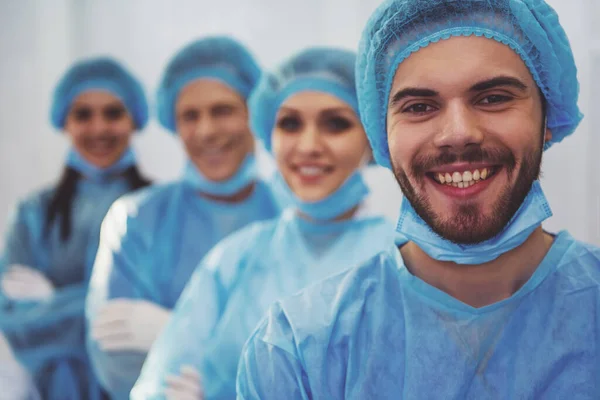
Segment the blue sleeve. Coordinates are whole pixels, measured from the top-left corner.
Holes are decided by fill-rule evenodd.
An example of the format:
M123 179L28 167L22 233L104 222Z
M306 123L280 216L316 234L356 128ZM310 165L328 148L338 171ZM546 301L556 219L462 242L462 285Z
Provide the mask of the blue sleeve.
M149 251L141 235L136 228L136 221L131 216L131 203L125 199L116 201L107 214L102 224L98 249L92 273L86 305L86 315L88 327L87 336L87 346L90 358L96 374L102 385L114 398L126 398L139 374L145 358L145 354L133 351L121 352L104 352L91 337L89 329L100 309L110 300L118 298L149 298L145 295L150 291L141 275L145 269L140 267L147 258L143 256Z
M4 263L7 267L14 264L19 264L35 268L39 268L35 261L34 252L39 245L34 242L35 232L41 234L42 227L44 222L43 217L44 213L34 209L32 204L28 202L21 202L16 208L10 216L5 238L4 255Z
M83 283L56 288L53 296L48 301L40 302L11 300L3 296L0 305L0 329L8 339L15 354L20 361L36 379L36 383L43 396L50 396L54 389L59 390L51 382L60 382L62 396L74 393L86 393L86 397L95 394L95 382L90 374L88 359L82 339L85 333L84 307L88 284ZM45 213L43 192L19 204L10 217L6 237L3 259L0 263L0 276L10 265L19 264L40 270L45 268L46 257L44 251L43 230Z
M229 364L228 355L222 351L221 343L232 332L220 332L218 327L231 290L243 260L244 249L234 242L240 242L233 237L215 246L204 258L197 268L182 294L167 325L151 349L141 374L131 394L131 399L164 399L165 380L168 375L178 375L182 365L190 365L196 368L201 376L206 398L222 398L208 394L215 387L221 388L226 384L233 388L233 382L235 378L235 367L232 378L218 369L219 364Z
M0 329L8 339L18 359L30 372L44 397L53 398L50 393L55 393L59 390L62 395L67 396L74 393L85 393L90 397L95 390L94 381L91 376L86 352L82 339L85 335L84 302L88 286L81 284L68 286L57 291L48 301L40 302L12 301L6 304L0 311Z
M294 343L292 330L277 302L271 308L267 315L246 343L239 362L237 376L236 388L238 400L276 400L280 399L305 400L313 398L309 388L307 376L300 361Z

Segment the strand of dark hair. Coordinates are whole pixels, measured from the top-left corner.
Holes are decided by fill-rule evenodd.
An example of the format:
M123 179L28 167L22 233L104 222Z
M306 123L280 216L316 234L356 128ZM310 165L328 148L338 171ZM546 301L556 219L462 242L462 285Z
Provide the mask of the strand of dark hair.
M72 205L77 188L77 184L83 176L73 168L66 166L62 174L58 184L48 205L45 222L44 233L46 237L49 235L53 225L57 220L60 225L60 237L62 241L68 240L71 234ZM142 176L135 165L125 170L121 175L127 181L128 185L132 191L151 185L151 181Z

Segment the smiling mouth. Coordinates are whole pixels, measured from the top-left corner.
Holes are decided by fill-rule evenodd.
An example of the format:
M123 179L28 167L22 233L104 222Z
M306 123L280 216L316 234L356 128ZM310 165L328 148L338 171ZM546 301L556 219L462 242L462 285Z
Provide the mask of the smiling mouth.
M468 188L472 186L483 182L491 178L500 170L501 166L494 166L477 169L451 172L430 172L426 174L439 185L450 186L458 188Z
M221 156L225 154L234 148L238 141L233 139L224 144L216 146L203 146L200 150L200 154L204 156L212 157L216 157Z
M85 147L89 152L93 154L102 155L112 152L117 146L118 142L116 138L109 138L103 139L90 140L85 143Z
M301 177L311 179L317 178L325 175L333 171L333 167L326 166L302 165L300 166L296 165L292 166L292 170Z

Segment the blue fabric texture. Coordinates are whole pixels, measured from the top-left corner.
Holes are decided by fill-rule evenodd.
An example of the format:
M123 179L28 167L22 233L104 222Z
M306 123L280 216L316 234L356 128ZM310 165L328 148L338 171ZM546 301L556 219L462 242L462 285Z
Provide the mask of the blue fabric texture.
M600 321L595 317L600 311L600 248L578 242L566 232L561 232L556 238L549 252L529 280L510 298L482 308L472 308L410 274L395 247L381 254L359 267L322 282L274 305L247 343L239 366L237 382L237 398L241 400L260 399L432 399L436 398L459 399L597 399L600 395Z
M201 38L189 44L180 50L168 64L159 84L157 95L157 114L158 120L162 126L172 132L176 134L175 113L175 105L180 91L189 83L198 79L212 79L220 81L233 89L243 97L247 99L260 78L260 68L251 54L243 45L231 38L223 36Z
M142 86L138 80L118 62L108 57L102 57L81 61L75 64L66 72L57 85L53 94L50 118L52 125L57 129L62 129L72 103L81 93L92 90L104 90L110 92L121 100L134 121L137 130L143 130L148 120L148 106L146 97Z
M76 170L87 179L98 182L107 181L122 173L130 167L136 165L136 158L132 149L129 147L116 163L106 168L100 168L88 162L74 149L70 149L67 156L66 165Z
M113 299L122 298L145 300L169 309L173 308L187 282L203 256L222 238L255 221L270 219L278 215L279 210L273 198L270 187L261 181L256 181L252 194L244 201L237 203L216 202L199 196L197 190L184 181L178 181L149 188L124 197L115 203L107 215L102 227L100 244L91 280L86 309L88 324L93 321L101 307ZM146 354L141 352L103 352L92 338L88 336L88 347L95 370L104 388L116 399L128 398L129 393L139 375Z
M251 184L257 179L258 174L255 155L250 152L246 157L234 175L227 180L217 182L207 179L201 172L189 159L185 168L183 179L184 183L200 192L218 196L232 196Z
M274 191L278 196L282 203L298 210L303 214L314 220L323 221L332 220L360 205L370 193L369 189L365 182L363 175L359 171L355 171L341 186L328 196L321 200L313 202L308 202L304 201L295 195L280 173L276 173L273 178L273 185Z
M203 260L183 294L168 325L150 353L141 375L132 393L132 399L164 399L165 377L170 374L178 374L181 366L188 363L201 373L205 399L231 399L235 397L235 376L242 346L273 301L292 294L306 286L339 272L369 258L394 242L394 228L381 217L365 216L343 221L323 223L309 222L290 209L277 220L254 224L219 243Z
M84 398L97 399L100 394L100 388L93 375L85 348L85 330L84 307L89 278L99 239L101 222L112 203L130 190L126 180L116 173L127 168L129 162L122 162L119 168L111 170L112 179L81 179L77 184L77 191L72 204L72 231L68 241L62 241L58 224L53 225L46 237L44 230L45 218L48 206L55 189L46 189L32 195L18 205L7 230L3 261L0 265L1 276L11 264L20 264L39 270L51 281L56 290L52 298L45 302L15 301L0 295L0 329L7 337L17 357L30 373L43 399ZM77 163L68 161L70 165L84 175L93 167L79 158ZM67 160L77 158L72 150ZM126 153L121 160L128 160L132 154Z
M576 65L568 39L559 21L556 13L544 0L387 0L375 11L363 32L356 69L356 82L361 116L378 164L391 169L386 127L386 116L392 82L399 64L413 53L433 43L456 36L484 36L509 46L522 58L547 101L547 121L553 135L546 148L561 141L574 131L583 117L577 105L579 90Z
M277 112L283 102L292 95L305 91L317 91L333 95L351 106L358 113L358 102L356 96L354 67L355 69L356 54L351 51L336 48L316 47L304 50L292 57L273 72L265 72L249 100L250 116L250 123L253 131L262 142L267 150L271 151L271 136L275 123Z

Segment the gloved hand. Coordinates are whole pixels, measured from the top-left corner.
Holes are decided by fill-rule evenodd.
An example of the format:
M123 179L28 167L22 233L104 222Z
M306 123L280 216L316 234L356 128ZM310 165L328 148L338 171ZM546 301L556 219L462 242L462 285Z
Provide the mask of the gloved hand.
M10 345L1 331L0 333L0 400L21 400L37 398L30 375L15 358Z
M204 400L203 390L201 384L201 380L200 375L196 369L189 365L182 365L179 375L171 375L166 378L167 387L164 394L167 400Z
M99 312L96 318L91 325L91 337L98 342L101 349L105 351L120 351L133 350L147 353L170 317L170 311L156 304L144 300L116 299L108 302Z
M42 301L46 300L53 296L54 292L54 288L51 282L40 272L30 267L19 265L11 265L2 277L1 282L2 290L7 297L14 300L19 300Z
M10 345L8 341L2 332L0 330L0 363L6 360L9 360L14 359L14 356Z

